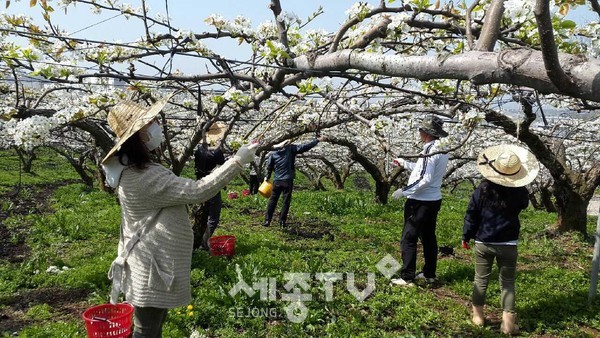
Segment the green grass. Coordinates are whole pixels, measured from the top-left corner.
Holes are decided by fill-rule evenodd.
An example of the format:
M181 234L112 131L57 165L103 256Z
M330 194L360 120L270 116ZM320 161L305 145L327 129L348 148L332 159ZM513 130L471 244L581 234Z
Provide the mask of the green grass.
M31 173L24 173L19 162L19 159L15 151L0 151L0 193L10 191L21 182L23 185L42 184L48 184L54 182L61 182L67 180L78 180L80 177L64 159L51 150L41 148L36 151L36 155L37 159L33 162Z
M495 274L489 287L487 311L493 324L481 329L469 324L471 282L474 273L471 252L460 248L463 217L470 191L466 188L450 194L446 192L438 221L438 244L452 247L456 255L440 258L438 266L439 288L420 287L405 289L390 286L388 278L378 271L377 264L388 254L400 263L399 243L402 227L403 201L392 201L386 206L374 205L372 193L356 191L350 186L344 191L315 192L304 188L308 186L300 177L292 200L291 223L320 238L308 238L285 232L275 227L260 227L267 200L256 195L233 200L225 199L221 225L215 233L236 235L236 254L230 259L210 256L204 251L194 252L191 277L193 292L192 309L180 308L171 310L165 328L164 337L187 337L195 330L208 336L223 337L309 337L314 336L407 337L495 337L499 336L500 291ZM69 184L56 189L39 212L12 215L3 222L5 227L15 233L12 244L24 241L29 249L22 261L0 260L0 312L24 320L25 325L18 335L24 337L83 337L86 330L79 314L88 307L108 301L110 286L106 274L116 251L120 220L120 210L113 196L78 184ZM592 337L600 334L600 300L587 305L591 259L593 244L572 233L550 239L544 232L555 220L555 215L529 209L524 212L517 282L517 308L523 337ZM313 298L304 304L308 310L306 320L296 323L289 320L284 310L291 303L280 298L290 292L285 287L287 273L308 273L308 290L300 290ZM275 298L248 296L242 293L232 297L228 292L237 284L239 274L249 284L269 278L276 286ZM84 294L69 299L70 311L56 299L26 303L19 301L21 295L35 294L41 290L65 290L63 294ZM358 293L367 286L369 272L375 276L375 290L363 301L358 300L346 287L352 272ZM333 297L328 301L315 273L338 272L342 278L333 284ZM238 178L226 189L240 191L245 187ZM46 272L50 266L69 268L58 273ZM594 233L596 218L589 218L589 233ZM51 177L41 168L37 177ZM35 187L30 187L31 194L38 193ZM1 332L6 338L13 333ZM65 173L62 179L73 179ZM40 180L28 183L47 183Z

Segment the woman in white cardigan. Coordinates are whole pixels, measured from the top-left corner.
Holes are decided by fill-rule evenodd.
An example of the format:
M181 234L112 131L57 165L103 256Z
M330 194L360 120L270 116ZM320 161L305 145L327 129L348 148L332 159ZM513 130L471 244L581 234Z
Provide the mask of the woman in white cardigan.
M229 160L210 174L198 181L177 176L170 170L150 160L150 152L159 147L162 141L162 130L155 118L167 102L168 97L147 108L128 101L119 103L109 112L108 121L110 126L117 135L118 141L102 162L108 184L116 189L122 210L121 234L118 250L119 257L112 264L109 275L113 282L111 303L116 303L120 292L125 295L125 300L134 306L134 337L161 337L168 309L188 305L191 299L190 275L193 240L192 226L187 213L186 204L199 204L213 196L242 171L245 165L253 160L258 144L245 145Z

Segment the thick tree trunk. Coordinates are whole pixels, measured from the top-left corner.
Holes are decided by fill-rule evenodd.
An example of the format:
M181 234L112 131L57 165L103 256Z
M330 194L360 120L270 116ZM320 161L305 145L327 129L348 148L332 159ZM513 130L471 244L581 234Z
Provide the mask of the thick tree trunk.
M374 201L375 203L386 204L388 201L388 194L390 190L391 184L394 178L391 179L384 174L384 169L379 166L366 156L359 152L358 147L353 142L343 139L338 139L330 138L329 142L347 147L351 154L350 158L362 166L368 174L372 177L376 184Z
M388 196L391 186L389 182L381 181L376 181L375 194L375 202L383 205L387 204L388 200Z
M53 150L66 159L79 175L84 184L90 187L93 187L94 177L93 173L89 173L85 168L85 155L81 155L77 160L72 156L65 150L57 146L50 145L49 148Z
M330 175L329 176L333 184L335 189L339 190L343 190L344 186L340 173L336 170L332 170Z
M552 192L548 189L544 187L543 186L540 190L540 199L545 211L550 212L557 212L557 210L556 206L552 200Z
M26 151L20 149L15 147L18 156L22 166L22 172L30 174L32 173L32 164L36 157L34 150Z
M589 203L589 200L584 199L579 193L573 190L573 188L567 185L559 183L555 183L554 188L554 195L556 199L556 204L558 213L557 228L558 232L564 232L574 230L581 232L587 237L587 231L586 227L587 221L587 207Z

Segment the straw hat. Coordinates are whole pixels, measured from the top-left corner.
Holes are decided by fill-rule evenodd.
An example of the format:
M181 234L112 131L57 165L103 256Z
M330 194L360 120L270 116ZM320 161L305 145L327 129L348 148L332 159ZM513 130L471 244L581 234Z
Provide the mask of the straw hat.
M438 138L442 138L448 136L448 134L442 127L444 122L438 117L434 115L427 120L423 121L421 125L419 126L419 130L421 130L428 134Z
M226 127L227 126L222 123L218 122L217 123L213 123L206 133L206 141L207 143L211 143L219 141L224 135L226 131Z
M142 128L153 120L160 112L169 100L170 95L153 104L149 107L143 107L132 101L123 101L114 106L109 112L107 119L109 125L116 135L116 143L101 162L104 162L114 155L129 138Z
M521 187L533 182L539 171L539 163L533 154L526 149L519 146L508 144L487 147L479 156L477 162L477 166L480 173L487 179L497 184L508 187Z

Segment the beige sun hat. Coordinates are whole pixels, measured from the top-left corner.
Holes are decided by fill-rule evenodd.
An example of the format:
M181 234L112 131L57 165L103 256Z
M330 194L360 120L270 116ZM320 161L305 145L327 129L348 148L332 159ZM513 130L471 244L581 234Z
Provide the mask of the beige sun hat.
M227 128L226 125L220 122L215 122L217 123L213 123L206 133L206 142L209 143L215 143L222 139L225 133Z
M171 95L159 100L149 107L143 107L132 101L123 101L114 106L108 114L107 120L110 127L116 135L116 143L103 159L102 162L106 161L114 155L129 138L155 118L165 106Z
M480 173L487 179L497 184L508 187L521 187L533 182L539 171L539 163L533 154L528 150L519 146L510 144L504 144L486 148L479 156L477 162L477 166Z

